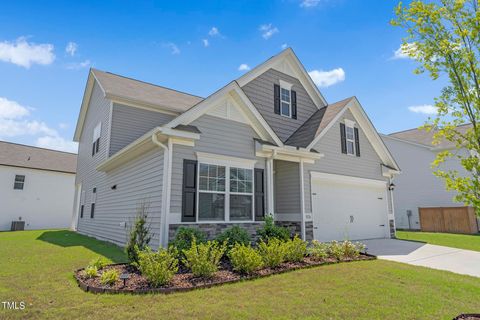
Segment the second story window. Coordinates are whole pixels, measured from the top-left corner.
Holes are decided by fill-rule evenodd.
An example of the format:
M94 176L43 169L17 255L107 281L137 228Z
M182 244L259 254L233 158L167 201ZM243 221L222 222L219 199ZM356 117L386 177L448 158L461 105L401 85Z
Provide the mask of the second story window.
M24 188L25 179L25 175L15 175L14 186L14 190L23 190Z
M93 134L92 143L92 156L99 152L100 143L101 129L101 123L102 122L98 123L94 130Z
M281 96L280 94L281 102L281 115L285 116L290 117L291 113L291 107L290 90L281 87Z
M292 84L286 82L282 80L278 80L280 84L274 84L274 112L279 115L293 119L297 119L297 105L296 92L292 88Z

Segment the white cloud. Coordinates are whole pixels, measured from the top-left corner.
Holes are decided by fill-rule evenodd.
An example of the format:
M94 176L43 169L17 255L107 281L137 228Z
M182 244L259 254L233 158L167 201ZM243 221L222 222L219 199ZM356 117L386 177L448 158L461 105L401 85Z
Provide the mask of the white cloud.
M313 70L309 72L308 73L314 82L318 87L328 87L337 83L341 82L345 80L345 73L343 69L341 68L338 68L328 71L317 70Z
M239 71L247 71L251 69L250 66L249 66L246 64L241 64L238 68Z
M204 47L208 47L209 45L209 40L207 39L202 39L202 44L203 42Z
M283 50L287 48L289 46L285 43L281 45L281 49Z
M66 47L65 49L66 53L70 55L70 56L74 56L78 48L78 45L74 42L69 42Z
M0 61L12 63L29 69L32 64L49 65L55 60L54 47L52 44L40 44L30 43L26 41L26 38L20 37L14 42L10 42L6 41L0 42Z
M69 124L67 123L62 123L64 122L58 124L59 128L63 130L68 128L69 126Z
M220 36L220 33L217 27L212 27L209 31L209 33L208 31L209 36L213 37L216 36Z
M437 109L435 106L431 105L420 105L416 106L410 106L408 107L409 111L416 113L424 114L429 115L433 115L437 114Z
M311 7L315 7L322 1L318 0L304 0L300 3L300 7L307 8Z
M60 136L57 130L49 127L45 122L34 119L30 119L31 113L30 111L34 109L23 106L16 102L0 97L0 139L11 138L21 136L28 136L37 137L36 145L38 146L52 148L57 150L70 151L74 152L76 149L76 143L69 141Z
M70 141L58 136L42 136L44 137L39 137L36 141L36 146L39 147L69 152L76 153L78 152L78 145L76 142Z
M181 51L180 50L176 44L172 42L168 42L170 43L165 43L164 46L165 47L170 49L171 53L171 54L175 55L180 54Z
M416 47L415 43L406 43L408 44L403 44L396 50L391 58L392 59L396 60L397 59L412 59L412 57L408 54L411 53L415 53Z
M275 34L279 32L278 28L277 27L273 27L271 23L269 24L264 24L259 27L259 31L261 31L262 35L263 38L267 40L273 36Z
M16 119L21 118L30 114L29 108L25 107L14 101L9 100L3 97L0 97L0 119Z
M76 70L88 67L91 65L91 61L87 59L88 60L86 60L82 62L67 63L66 68L70 70Z

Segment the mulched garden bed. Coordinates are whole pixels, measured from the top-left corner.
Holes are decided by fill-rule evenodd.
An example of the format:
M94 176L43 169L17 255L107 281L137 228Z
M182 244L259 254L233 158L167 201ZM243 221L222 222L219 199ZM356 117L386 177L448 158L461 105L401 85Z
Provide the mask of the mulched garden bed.
M366 260L374 260L376 257L366 254L362 254L356 259L346 259L339 261L335 259L331 258L321 261L316 261L306 257L303 262L293 263L289 262L281 264L278 268L264 268L251 275L242 275L233 271L229 261L225 259L221 263L219 270L212 278L201 278L195 277L186 269L180 266L179 271L174 277L168 286L155 288L150 286L148 282L140 273L136 268L128 264L115 264L109 265L100 270L99 274L110 269L116 269L120 274L124 273L128 273L130 277L126 282L125 287L122 280L117 281L114 286L105 286L100 283L100 277L90 278L85 277L83 268L76 271L74 275L79 286L82 290L95 293L131 293L135 294L150 293L168 293L193 290L193 289L206 288L223 284L228 283L268 276L295 270L336 263Z
M452 319L455 320L479 320L480 318L480 314L462 314Z

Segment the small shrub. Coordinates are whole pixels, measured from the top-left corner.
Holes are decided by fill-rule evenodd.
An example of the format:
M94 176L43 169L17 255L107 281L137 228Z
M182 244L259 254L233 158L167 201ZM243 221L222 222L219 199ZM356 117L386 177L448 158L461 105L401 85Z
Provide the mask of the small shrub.
M183 252L185 257L183 260L184 265L191 270L194 276L207 278L212 276L218 269L219 262L226 250L226 243L219 244L217 241L209 241L205 243L199 243L198 245L194 236L191 244L191 248Z
M98 276L98 271L97 267L93 266L87 266L84 271L85 276L88 278L93 278Z
M267 215L265 218L265 223L263 227L257 231L260 240L267 241L272 238L280 239L281 240L286 241L290 239L290 232L287 228L278 226L277 227L274 223L274 219L272 215Z
M341 243L343 250L343 254L344 258L355 259L359 257L360 253L360 252L365 250L365 245L359 242L355 242L355 243L346 240L342 243Z
M316 261L320 261L325 259L329 256L328 249L328 244L320 242L316 240L313 240L310 247L307 249L308 253L308 254L312 259Z
M333 241L328 244L328 255L338 260L342 260L344 257L344 249L342 243L340 243L336 241Z
M100 281L103 285L114 285L119 279L119 273L118 271L114 269L109 269L111 270L104 271L101 276Z
M229 258L234 270L238 272L246 274L250 274L259 269L263 266L262 258L257 250L248 245L238 243L233 246L228 254Z
M307 253L307 242L306 242L301 239L296 235L293 239L288 241L284 243L285 251L285 261L294 262L299 262L303 261L304 258Z
M102 269L103 268L109 264L109 263L106 259L102 257L98 257L98 258L91 260L89 264L90 267L94 267L98 270Z
M207 239L206 233L198 229L190 227L180 227L177 231L175 238L171 243L171 247L172 246L176 248L180 258L184 258L184 251L191 249L193 239L195 239L195 243L198 244L206 242L206 237Z
M274 268L280 265L284 261L285 257L285 248L284 243L280 240L276 238L272 238L267 242L261 241L258 246L258 250L262 258L264 265L268 267Z
M143 202L137 210L137 214L133 226L130 231L129 239L125 250L129 260L132 264L137 265L138 263L138 252L146 249L151 240L152 236L150 232L150 227L148 224L148 205Z
M173 277L178 271L178 262L176 249L172 247L168 250L160 248L158 252L154 252L148 246L147 249L138 253L139 262L138 263L139 269L142 274L155 288L169 283Z
M232 249L235 245L236 244L242 244L246 246L250 245L251 241L251 238L248 232L244 229L238 226L234 226L232 227L227 229L217 236L216 240L220 243L226 242L227 244L227 250L228 250Z

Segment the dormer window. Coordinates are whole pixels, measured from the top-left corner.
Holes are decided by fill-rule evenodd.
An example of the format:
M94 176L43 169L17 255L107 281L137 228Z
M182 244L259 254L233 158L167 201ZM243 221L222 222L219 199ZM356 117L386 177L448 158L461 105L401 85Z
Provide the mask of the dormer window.
M355 150L354 127L352 126L348 126L347 124L346 129L346 138L347 154L353 155L355 154Z
M282 80L279 80L280 85L274 84L274 109L275 113L288 118L297 119L297 111L296 96L296 92L292 90L292 84L286 82Z

